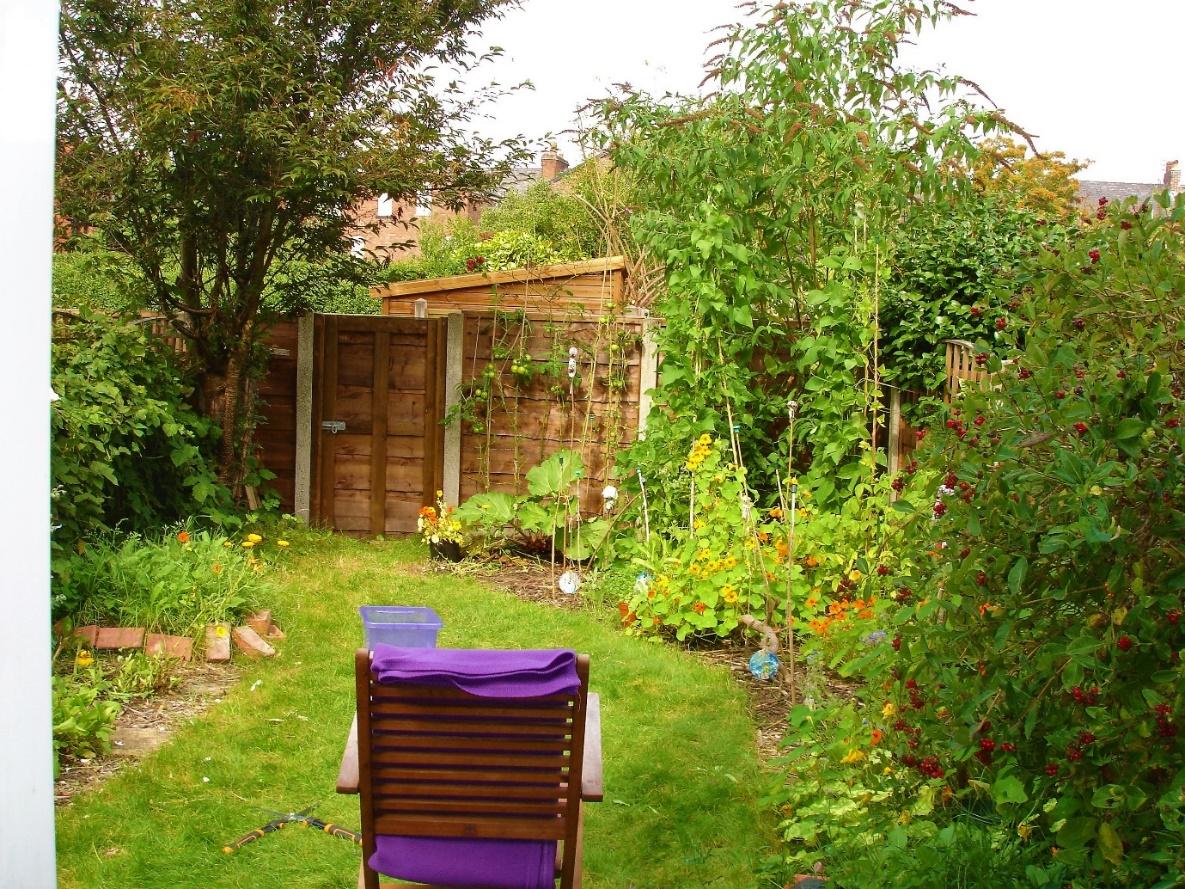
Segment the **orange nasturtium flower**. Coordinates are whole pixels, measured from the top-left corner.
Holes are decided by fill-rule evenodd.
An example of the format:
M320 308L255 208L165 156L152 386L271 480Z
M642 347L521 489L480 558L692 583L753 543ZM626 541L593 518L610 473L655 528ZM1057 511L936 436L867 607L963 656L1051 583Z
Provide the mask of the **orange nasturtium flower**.
M190 538L186 530L181 530L176 536L178 541L182 543L188 543Z

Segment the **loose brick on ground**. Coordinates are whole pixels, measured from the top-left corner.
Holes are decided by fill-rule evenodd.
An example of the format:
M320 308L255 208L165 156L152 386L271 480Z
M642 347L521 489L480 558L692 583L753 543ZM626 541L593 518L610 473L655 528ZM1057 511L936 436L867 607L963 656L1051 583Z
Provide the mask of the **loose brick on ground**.
M232 632L232 636L237 647L246 655L253 658L274 656L276 652L274 648L263 639L259 635L253 628L245 626L235 628Z
M259 636L264 637L268 635L272 625L272 617L270 609L262 609L248 616L246 620L246 625L255 630Z
M89 647L95 647L99 629L98 625L88 625L74 629L73 635L84 640Z
M186 661L190 660L192 656L193 642L191 638L178 636L157 634L149 634L145 641L145 651L150 654L162 655Z
M135 628L120 627L114 628L102 627L98 629L96 640L94 644L95 648L105 650L142 648L144 642L145 634L145 627Z
M216 663L222 663L229 662L231 658L231 649L230 628L227 623L207 625L205 636L205 655L207 662Z

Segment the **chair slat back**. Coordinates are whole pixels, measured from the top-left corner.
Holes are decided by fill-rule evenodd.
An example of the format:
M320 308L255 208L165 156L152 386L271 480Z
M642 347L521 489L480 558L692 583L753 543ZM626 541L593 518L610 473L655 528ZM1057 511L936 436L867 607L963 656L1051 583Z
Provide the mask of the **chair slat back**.
M400 684L383 686L374 681L364 650L358 652L360 789L376 833L387 835L545 840L570 838L579 803L588 666L586 657L577 662L582 686L578 692L531 699L484 699L453 689Z

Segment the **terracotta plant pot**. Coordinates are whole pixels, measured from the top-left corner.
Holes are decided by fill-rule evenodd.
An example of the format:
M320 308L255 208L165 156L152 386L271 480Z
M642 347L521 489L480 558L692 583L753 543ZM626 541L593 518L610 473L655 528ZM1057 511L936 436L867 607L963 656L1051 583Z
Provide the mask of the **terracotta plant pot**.
M459 543L452 541L444 541L437 543L430 543L429 548L431 557L436 560L458 562L462 560L464 554Z

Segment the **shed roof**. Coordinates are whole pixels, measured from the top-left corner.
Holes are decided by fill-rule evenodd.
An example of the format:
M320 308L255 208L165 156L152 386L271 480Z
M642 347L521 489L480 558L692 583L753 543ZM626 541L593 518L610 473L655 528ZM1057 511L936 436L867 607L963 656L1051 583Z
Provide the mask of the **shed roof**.
M427 293L437 293L506 283L537 282L570 278L581 275L622 270L626 268L625 257L613 256L560 264L528 267L508 270L412 281L396 282L371 289L371 295L377 298L398 298L416 296Z

